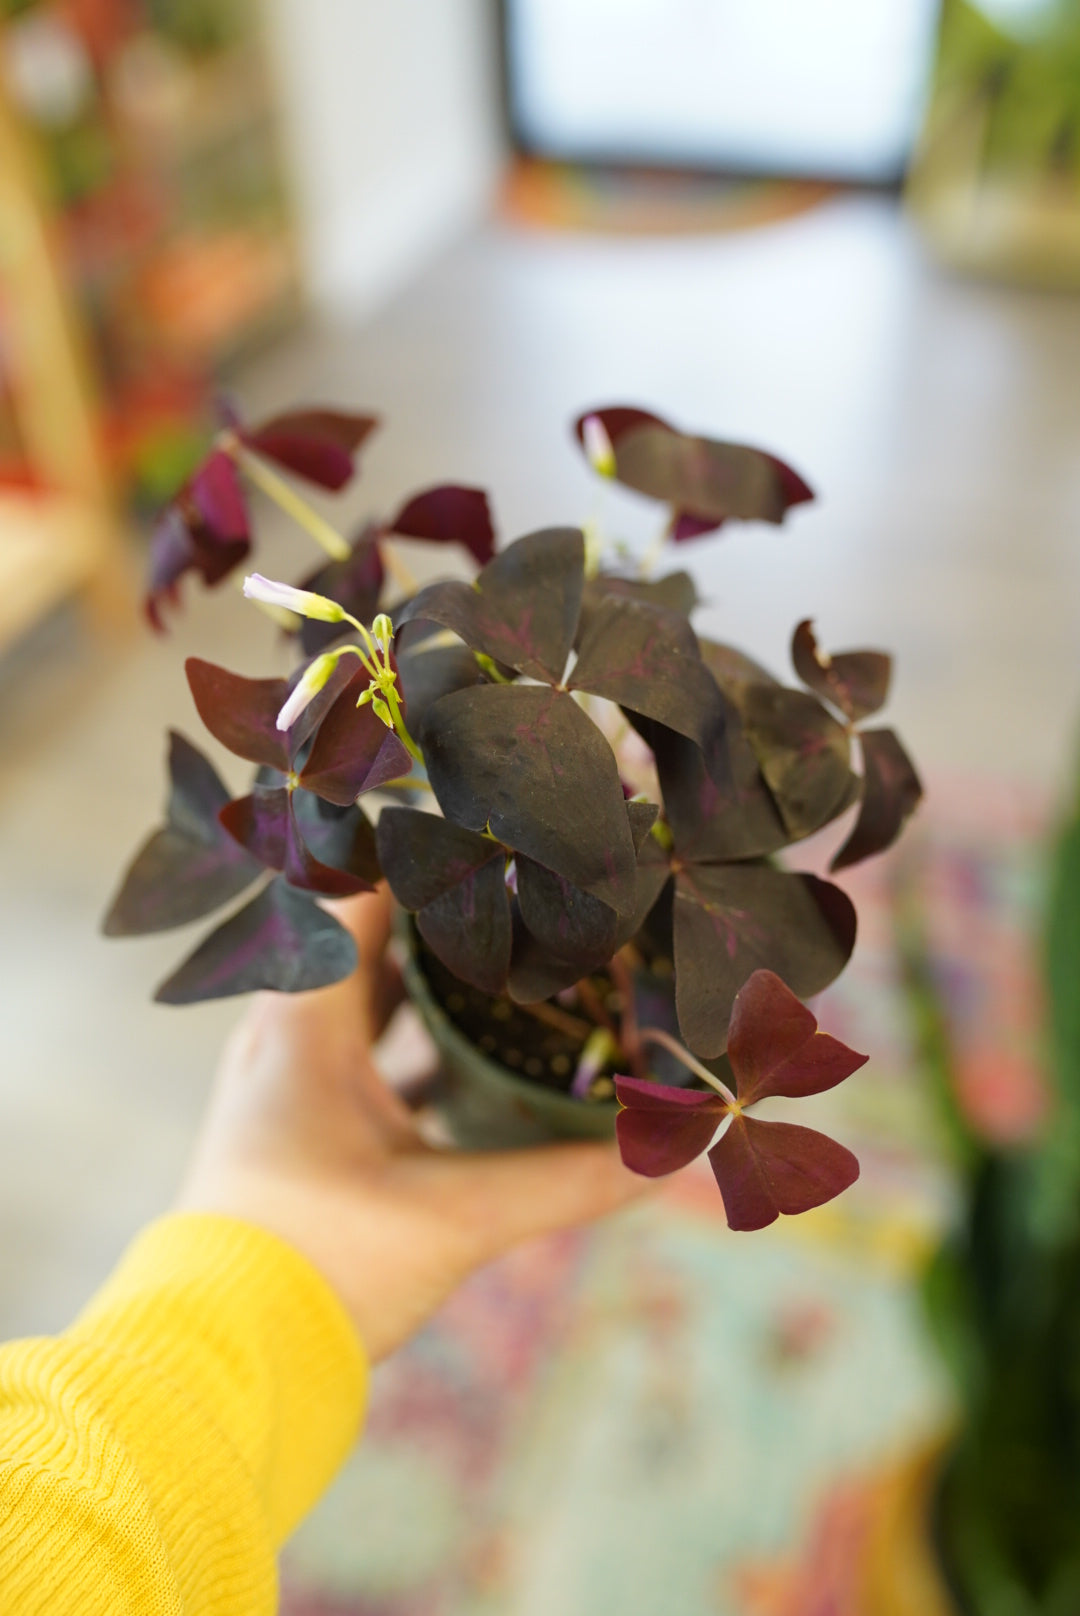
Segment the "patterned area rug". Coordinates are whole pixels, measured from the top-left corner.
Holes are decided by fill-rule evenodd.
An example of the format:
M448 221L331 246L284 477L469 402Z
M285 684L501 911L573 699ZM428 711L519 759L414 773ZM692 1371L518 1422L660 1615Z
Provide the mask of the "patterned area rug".
M538 1243L475 1278L409 1348L377 1372L366 1438L329 1496L286 1551L284 1616L592 1616L611 1609L628 1616L850 1616L843 1595L844 1535L857 1512L859 1477L938 1430L948 1410L947 1388L922 1334L911 1278L948 1211L949 1185L937 1161L929 1113L911 1066L891 944L891 894L897 882L916 882L924 898L939 969L947 986L967 1097L993 1128L1015 1130L1039 1103L1034 1053L1037 998L1030 942L1039 909L1039 846L1045 815L1015 791L981 782L933 789L930 808L903 855L854 874L850 886L861 910L860 942L852 968L818 1008L825 1024L871 1054L871 1064L839 1093L817 1099L817 1120L858 1149L864 1173L855 1189L831 1207L752 1237L728 1233L707 1168L680 1174L658 1198L591 1232Z

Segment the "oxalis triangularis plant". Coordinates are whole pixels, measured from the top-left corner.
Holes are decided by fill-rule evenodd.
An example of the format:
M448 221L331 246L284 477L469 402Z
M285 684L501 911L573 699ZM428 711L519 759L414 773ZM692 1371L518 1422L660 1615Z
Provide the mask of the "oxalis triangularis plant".
M891 659L875 651L823 654L807 621L794 631L793 663L804 688L787 687L740 650L696 636L689 619L697 600L688 574L628 570L625 551L608 552L597 526L536 531L498 551L486 495L454 484L426 490L346 542L274 467L331 491L347 483L375 418L311 409L249 428L231 415L204 461L161 517L153 541L147 611L158 628L188 571L215 585L247 561L253 547L247 485L271 497L324 546L329 558L294 587L251 572L243 589L293 636L301 659L291 679L255 679L191 658L186 671L197 711L216 741L257 768L249 793L233 800L206 756L174 732L166 820L135 857L104 924L109 935L158 932L242 900L156 992L170 1005L264 989L298 992L339 980L356 965L353 939L318 900L369 890L383 876L413 924L417 947L450 1017L521 1018L563 1044L560 1055L524 1062L524 1072L588 1105L618 1099L617 1138L626 1164L649 1176L670 1172L707 1150L732 1228L751 1229L826 1202L859 1173L852 1153L820 1132L753 1114L762 1100L812 1095L838 1084L865 1060L823 1032L804 1003L840 974L855 945L856 912L837 884L784 863L784 851L858 805L853 827L831 862L835 872L892 844L922 794L916 772L891 728L859 729L860 774L852 770L854 728L885 704ZM688 435L639 409L593 409L576 423L576 436L595 472L665 504L669 517L653 556L735 519L776 522L812 493L795 471L764 451ZM481 566L474 583L448 579L417 590L394 557L393 535L464 546Z

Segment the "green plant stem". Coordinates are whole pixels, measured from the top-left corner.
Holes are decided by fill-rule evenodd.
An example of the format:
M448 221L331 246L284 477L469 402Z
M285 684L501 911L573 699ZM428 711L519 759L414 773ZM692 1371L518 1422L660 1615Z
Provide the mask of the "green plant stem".
M732 1106L738 1106L737 1097L729 1088L668 1033L658 1028L647 1027L640 1030L638 1035L642 1043L654 1043L663 1047L691 1071L716 1091Z
M433 793L433 788L428 780L406 776L383 783L378 789L384 791L399 788L414 790L423 790Z
M394 729L414 760L424 767L423 754L412 737L405 723L396 689L393 685L386 685L385 695L391 714Z
M347 543L332 525L316 511L282 478L237 440L223 439L223 445L253 484L309 533L331 558L338 561L347 560L351 552Z
M498 670L495 660L485 653L474 651L474 657L478 665L482 670L494 683L507 684L514 682Z

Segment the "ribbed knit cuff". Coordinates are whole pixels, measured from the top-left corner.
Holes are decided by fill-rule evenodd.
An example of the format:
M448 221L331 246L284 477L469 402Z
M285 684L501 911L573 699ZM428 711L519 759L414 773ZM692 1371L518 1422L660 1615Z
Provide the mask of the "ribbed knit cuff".
M280 1544L325 1489L356 1440L365 1404L367 1371L361 1344L341 1302L317 1269L287 1242L261 1228L223 1215L193 1212L173 1214L150 1226L134 1243L115 1272L68 1333L69 1339L91 1340L148 1367L204 1413L253 1480L275 1547Z

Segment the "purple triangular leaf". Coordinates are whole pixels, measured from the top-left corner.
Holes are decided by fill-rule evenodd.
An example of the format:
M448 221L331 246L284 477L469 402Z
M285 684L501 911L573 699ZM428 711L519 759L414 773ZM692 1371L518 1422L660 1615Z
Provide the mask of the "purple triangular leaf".
M722 1195L729 1228L739 1231L757 1230L775 1222L780 1214L796 1215L828 1202L850 1186L860 1176L856 1156L828 1136L803 1127L777 1122L765 1122L745 1116L736 1116L720 1140L709 1150L709 1159Z
M229 798L227 790L206 758L180 734L170 731L169 771L171 784L166 811L166 823L147 840L131 864L103 922L104 934L113 937L154 933L180 926L206 915L242 892L258 875L258 866L223 830L216 815Z
M487 993L498 994L504 990L510 965L512 935L509 897L506 889L502 849L495 849L496 855L481 867L465 875L454 887L418 911L417 929L433 952L459 979Z
M747 1107L768 1096L803 1097L831 1089L864 1065L869 1057L858 1054L831 1035L819 1032L816 1019L775 973L759 969L745 983L736 998L730 1024L727 1054L734 1074L740 1101Z
M738 713L728 707L725 728L726 771L721 783L706 770L703 755L697 745L666 727L638 720L635 725L654 753L666 813L680 858L693 861L753 858L780 850L792 840L761 774L757 760L746 739Z
M373 889L369 880L346 869L325 864L308 847L296 818L294 808L295 792L286 788L272 788L256 785L251 794L228 804L220 813L221 823L234 839L265 866L283 873L290 886L331 897L342 897Z
M456 485L438 485L410 499L387 525L389 531L407 537L436 542L456 542L468 549L482 567L494 556L495 536L487 496L481 489Z
M857 798L858 782L850 767L850 740L847 732L813 695L773 683L746 685L740 697L744 731L791 839L800 839L816 831L843 812Z
M282 467L329 491L339 491L353 476L355 452L379 423L377 417L323 409L292 411L278 415L245 434L245 441L253 448Z
M380 813L376 834L379 858L393 895L405 909L415 912L431 904L495 857L505 865L506 849L488 838L438 816L411 808L392 806Z
M582 639L570 686L603 697L689 737L701 747L711 774L723 766L725 705L717 684L701 660L695 635L685 617L649 603L615 595L594 610Z
M894 731L887 728L860 731L864 772L862 802L856 823L849 837L832 861L833 871L849 867L890 847L896 840L923 795L922 786L915 768Z
M286 736L276 728L276 720L288 694L287 681L279 679L249 679L192 656L185 662L185 670L197 710L207 728L227 749L251 762L287 772L290 766L290 754Z
M188 496L200 522L219 542L244 542L250 538L249 520L238 470L232 458L222 451L213 451L193 475L188 486Z
M779 682L760 664L733 646L701 638L699 642L700 654L725 696L739 707L747 686L757 684L775 684Z
M636 599L661 607L688 617L698 602L696 587L690 574L680 571L655 579L640 579L602 573L586 582L578 637L579 642L595 610L611 597Z
M622 1107L616 1119L617 1141L624 1166L646 1177L660 1177L675 1171L697 1158L708 1146L729 1108L719 1094L666 1086L655 1082L620 1076L616 1080L616 1095Z
M375 886L382 876L376 845L375 829L359 806L341 807L327 802L300 788L293 793L293 812L305 844L322 864L344 872L358 880L362 889Z
M343 806L349 805L362 793L408 774L412 767L412 758L399 738L376 715L371 704L357 707L357 699L368 688L368 675L361 671L347 684L321 721L300 778L304 787L331 802Z
M421 736L430 782L446 817L476 832L490 825L493 836L626 914L634 905L636 860L617 765L608 742L571 696L544 686L486 685L454 692L430 708Z
M271 882L258 896L209 935L154 995L158 1002L177 1005L233 996L259 990L294 992L310 991L343 979L357 967L356 945L350 933L311 899L279 879Z
M864 650L837 653L831 656L819 650L810 619L797 625L792 642L792 660L799 678L811 689L838 708L854 723L878 711L887 699L891 677L892 659L886 653Z
M403 610L399 622L428 619L452 630L469 646L524 674L556 684L561 680L578 625L584 582L584 539L579 529L562 528L539 531L516 541L483 568L473 586L457 582L436 583L421 591Z
M455 690L467 688L486 682L473 652L463 645L431 645L426 641L400 653L398 659L399 682L408 706L410 725L421 731L426 713L435 701Z
M737 992L757 968L771 970L783 978L799 997L810 997L831 983L847 963L854 945L856 921L853 906L840 889L809 875L788 873L765 864L692 865L678 873L674 911L674 952L679 1020L684 1040L695 1054L708 1059L722 1054L726 1045L729 1019Z
M549 869L520 854L516 860L518 900L524 925L547 952L577 968L579 977L607 962L615 950L618 918L613 908Z

